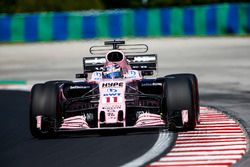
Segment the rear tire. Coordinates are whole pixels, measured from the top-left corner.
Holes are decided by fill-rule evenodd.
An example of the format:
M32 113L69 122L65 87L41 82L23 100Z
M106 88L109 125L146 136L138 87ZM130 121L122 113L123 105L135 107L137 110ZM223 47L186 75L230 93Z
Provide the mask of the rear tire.
M61 108L59 102L59 96L60 92L57 84L53 83L47 83L45 84L38 84L34 85L31 91L30 115L30 127L31 133L34 137L39 138L50 137L54 136L54 133L58 126L59 126L62 116ZM37 128L37 116L41 116L41 128Z
M173 75L166 77L165 83L164 88L165 86L165 90L164 90L166 103L165 108L167 112L166 117L167 115L167 121L170 127L170 130L192 130L196 127L197 121L196 108L194 104L195 98L195 92L193 91L194 87L192 86L192 82L188 77L180 76L176 77ZM183 124L182 115L182 111L187 109L188 113L188 121Z

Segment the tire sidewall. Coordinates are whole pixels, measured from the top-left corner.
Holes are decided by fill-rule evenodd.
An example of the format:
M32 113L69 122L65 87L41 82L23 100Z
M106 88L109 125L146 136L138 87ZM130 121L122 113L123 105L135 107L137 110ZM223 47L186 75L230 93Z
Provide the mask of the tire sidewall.
M30 127L32 135L39 138L53 136L54 132L58 127L62 118L62 111L60 103L60 92L59 85L56 83L51 82L49 83L41 84L37 84L33 86L31 93L30 118ZM36 117L38 116L42 116L41 125L42 126L41 130L36 127ZM48 126L43 126L43 125L47 125Z
M166 107L168 120L171 122L175 121L180 128L180 124L181 125L183 126L182 130L190 130L194 129L197 123L196 107L195 102L196 97L195 92L195 88L194 84L190 78L192 78L185 75L171 75L166 77L164 87L165 85L165 91ZM182 110L188 110L188 122L183 125L182 116L181 114ZM175 120L171 120L173 116L175 116Z

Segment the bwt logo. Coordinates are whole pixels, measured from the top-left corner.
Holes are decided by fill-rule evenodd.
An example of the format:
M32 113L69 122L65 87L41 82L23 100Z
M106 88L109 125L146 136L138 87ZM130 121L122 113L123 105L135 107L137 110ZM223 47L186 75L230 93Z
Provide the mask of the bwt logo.
M117 87L123 87L123 82L113 82L111 83L102 83L102 87L104 88Z
M120 96L122 94L120 93L104 93L103 96Z
M119 93L117 89L112 88L108 88L107 91L109 93L104 93L103 96L119 96L122 94L120 93Z
M109 88L108 87L107 92L112 93L116 93L117 91L117 90L113 88Z

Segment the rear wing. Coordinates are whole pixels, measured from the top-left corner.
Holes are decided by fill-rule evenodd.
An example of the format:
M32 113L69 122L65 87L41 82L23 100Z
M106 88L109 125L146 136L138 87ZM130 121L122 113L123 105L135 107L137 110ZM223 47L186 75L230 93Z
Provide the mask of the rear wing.
M142 74L145 75L152 75L155 73L153 72L157 70L157 55L155 54L146 54L142 55L126 55L126 58L128 63L134 71L135 70L142 71ZM84 74L91 73L97 71L102 71L102 67L103 67L106 61L105 56L100 56L96 57L84 57L83 60L83 72Z
M145 44L125 44L125 41L113 40L115 41L106 41L105 40L104 45L100 46L94 46L90 47L89 52L93 55L104 55L109 51L116 49L117 49L121 50L124 54L139 53L146 53L148 50L148 46Z

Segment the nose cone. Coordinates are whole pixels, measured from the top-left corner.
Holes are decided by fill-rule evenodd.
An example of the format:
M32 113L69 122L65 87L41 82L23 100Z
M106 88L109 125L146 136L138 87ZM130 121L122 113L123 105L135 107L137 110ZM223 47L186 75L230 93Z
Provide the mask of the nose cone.
M98 109L99 113L100 127L105 126L109 124L123 124L123 122L125 126L124 120L125 114L125 91L126 85L125 81L124 81L120 79L116 79L112 80L105 80L99 83L100 97Z

